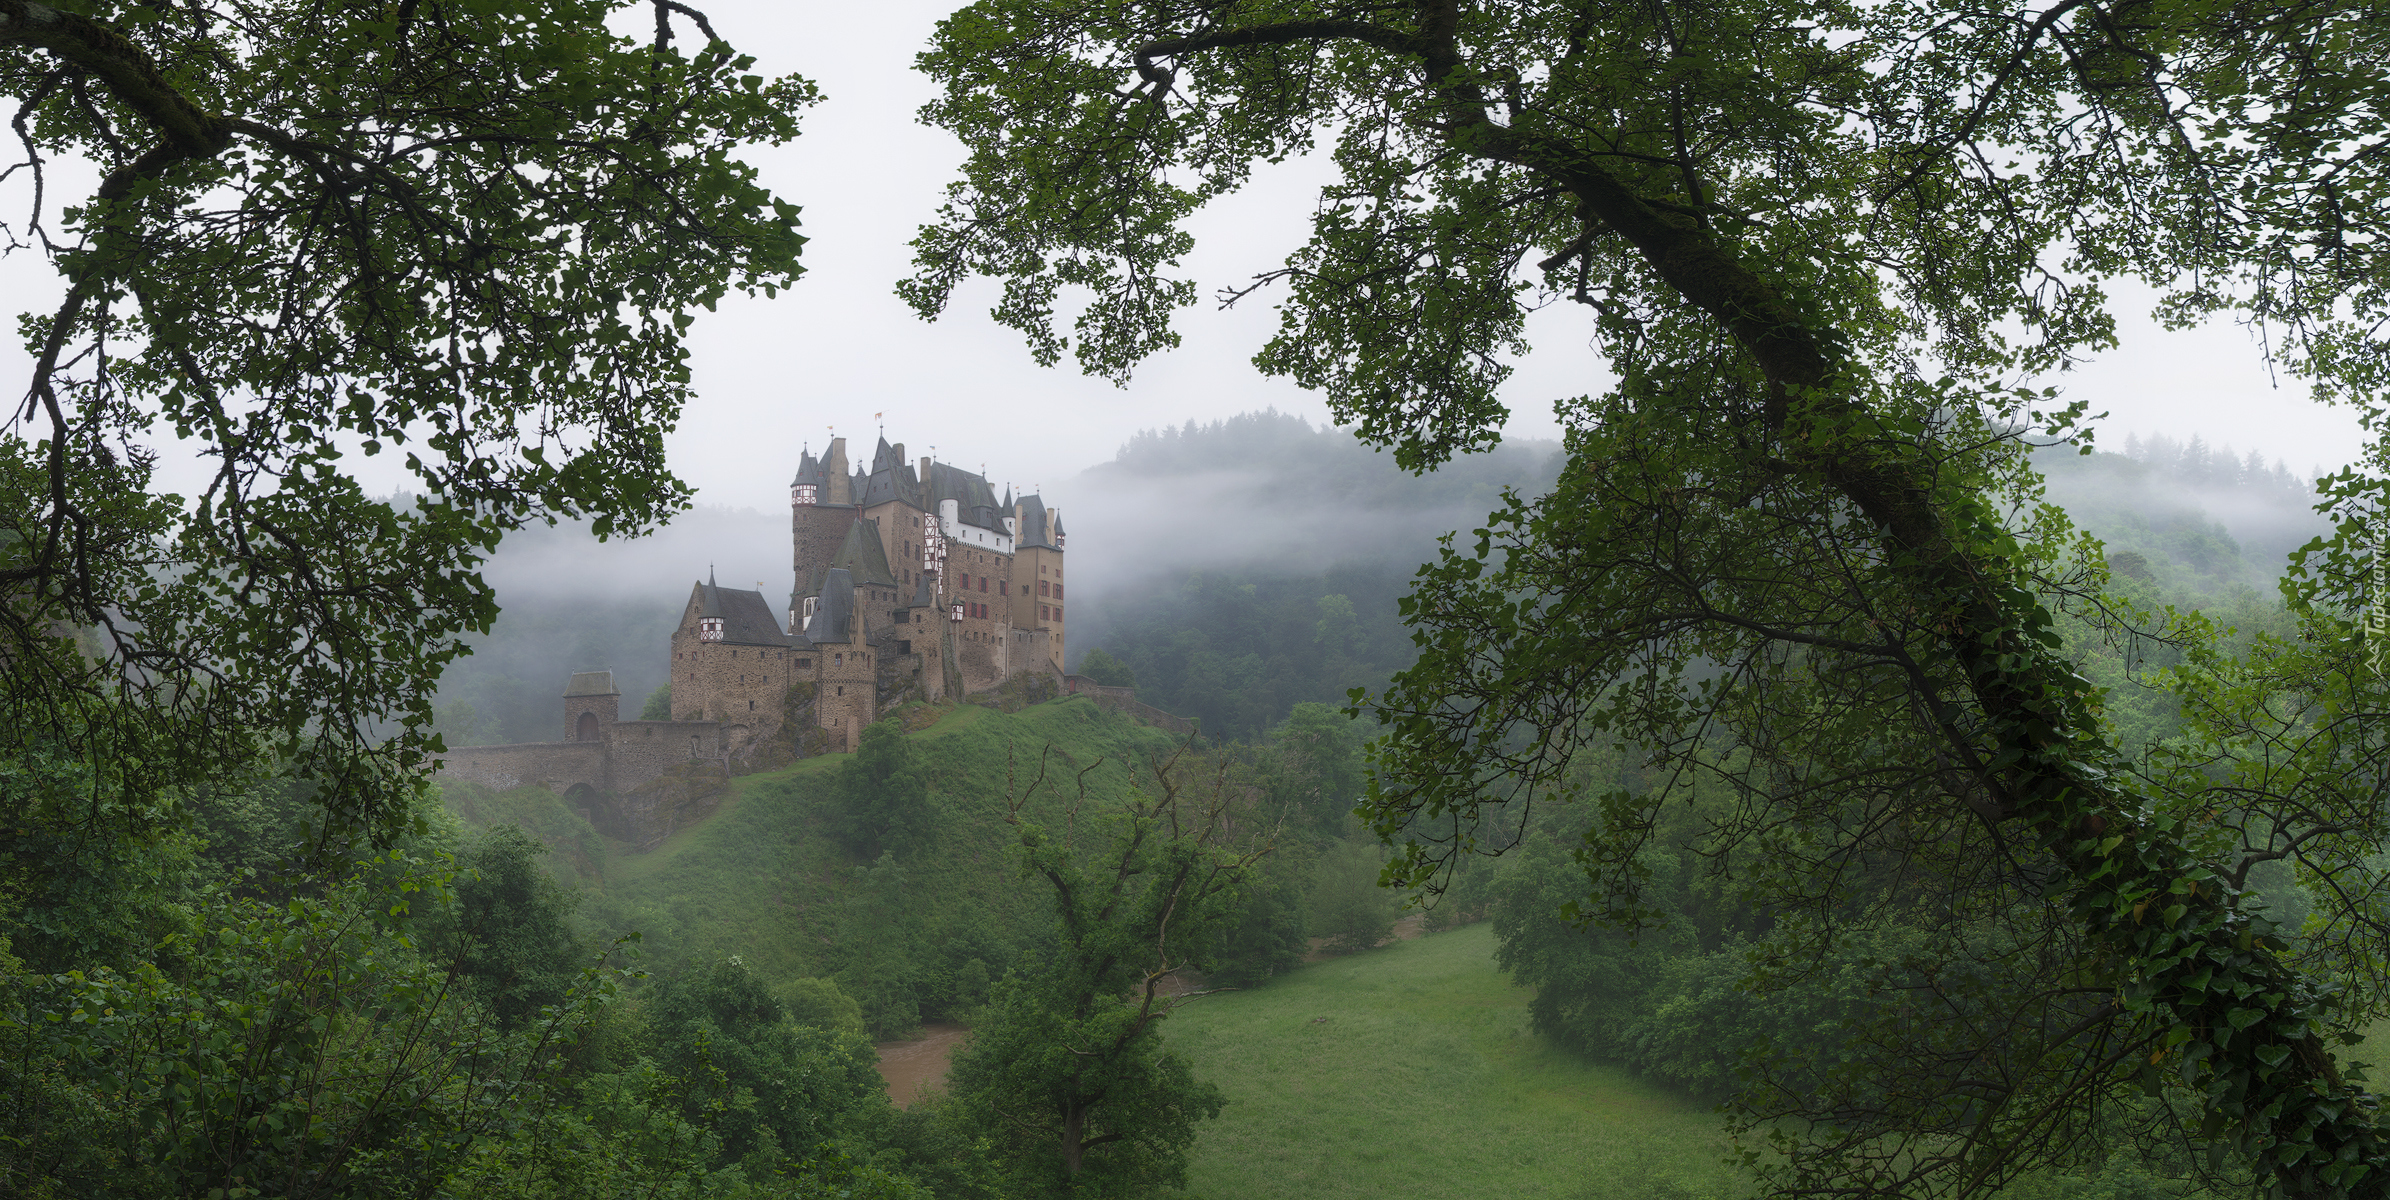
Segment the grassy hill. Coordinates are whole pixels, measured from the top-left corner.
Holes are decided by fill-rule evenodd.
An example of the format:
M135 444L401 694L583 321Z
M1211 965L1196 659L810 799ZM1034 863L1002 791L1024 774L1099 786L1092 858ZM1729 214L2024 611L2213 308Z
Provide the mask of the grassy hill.
M838 974L851 988L893 976L932 1013L969 1005L971 997L952 994L957 974L969 982L997 976L1045 928L1051 899L1017 878L1008 857L1015 838L1003 821L1007 794L1028 787L1048 746L1056 752L1055 765L1031 808L1045 820L1058 815L1073 772L1101 761L1086 778L1092 795L1116 795L1130 784L1130 771L1172 751L1177 740L1077 697L1006 712L972 705L913 711L907 718L921 727L907 739L928 782L937 832L934 843L899 861L859 864L825 834L831 790L822 785L848 756L830 755L734 780L731 794L714 814L642 855L602 836L546 789L529 787L497 795L468 784L446 784L447 803L476 826L505 820L521 824L552 847L552 866L584 888L583 916L601 938L639 931L643 964L652 970L737 955L769 982Z
M1259 989L1200 998L1171 1018L1168 1041L1228 1094L1230 1105L1201 1133L1191 1173L1191 1195L1205 1199L1377 1200L1390 1196L1488 1197L1503 1200L1723 1197L1742 1194L1742 1175L1721 1163L1727 1148L1718 1116L1680 1094L1551 1046L1530 1031L1526 991L1512 987L1494 965L1492 928L1482 924L1300 969Z

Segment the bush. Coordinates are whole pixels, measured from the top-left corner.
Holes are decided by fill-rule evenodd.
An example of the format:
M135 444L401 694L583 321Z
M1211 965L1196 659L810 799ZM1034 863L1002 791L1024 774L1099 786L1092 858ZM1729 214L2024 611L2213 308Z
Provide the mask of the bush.
M833 979L815 977L796 979L780 985L774 992L790 1018L798 1024L861 1036L866 1033L861 1005L842 991Z
M888 718L865 728L855 752L829 779L832 835L855 857L869 862L887 855L907 857L931 841L933 822L927 783L911 744L905 737L901 718Z
M1135 673L1130 667L1101 648L1089 650L1079 664L1078 673L1102 686L1113 687L1135 687Z

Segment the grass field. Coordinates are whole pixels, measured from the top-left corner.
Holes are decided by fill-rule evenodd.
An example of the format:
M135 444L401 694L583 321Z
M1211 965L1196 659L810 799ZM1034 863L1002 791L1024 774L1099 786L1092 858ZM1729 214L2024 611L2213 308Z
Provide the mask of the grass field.
M1530 1032L1525 991L1511 987L1494 965L1492 927L1481 924L1307 967L1258 989L1200 999L1171 1018L1167 1040L1227 1094L1230 1105L1198 1135L1189 1193L1204 1200L1444 1198L1484 1197L1494 1200L1729 1197L1745 1193L1741 1174L1720 1162L1727 1148L1717 1115L1680 1095L1550 1046Z

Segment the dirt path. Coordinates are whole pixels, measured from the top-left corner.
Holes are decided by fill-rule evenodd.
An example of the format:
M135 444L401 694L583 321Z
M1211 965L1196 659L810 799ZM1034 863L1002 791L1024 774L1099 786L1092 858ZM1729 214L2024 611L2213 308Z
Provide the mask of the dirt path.
M920 1037L911 1040L878 1043L878 1068L884 1079L890 1099L900 1106L909 1106L928 1091L941 1090L954 1052L968 1036L968 1029L959 1025L940 1022L924 1023Z

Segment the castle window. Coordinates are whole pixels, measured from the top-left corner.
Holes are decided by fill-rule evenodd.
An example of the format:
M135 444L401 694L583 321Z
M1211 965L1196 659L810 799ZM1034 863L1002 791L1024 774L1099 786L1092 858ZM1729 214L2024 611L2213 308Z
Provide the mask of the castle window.
M707 617L701 619L699 636L702 641L720 641L723 636L723 619L718 617Z
M1062 599L1064 590L1062 585L1058 583L1054 586L1053 597L1058 600Z
M1048 606L1042 605L1039 606L1040 620L1049 619L1050 613Z
M834 666L843 666L843 653L838 653L834 655Z
M1038 594L1041 596L1051 596L1051 585L1049 581L1041 580L1038 585Z
M749 708L751 712L756 710L756 702L752 698L749 702Z
M801 658L795 661L795 667L800 670L807 670L811 669L811 660Z
M843 685L837 687L836 694L839 697L843 697Z

